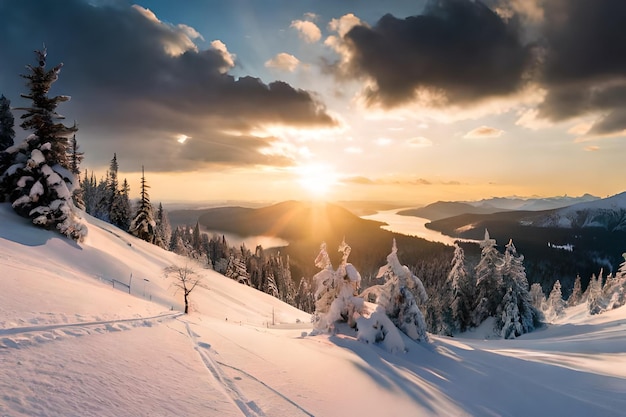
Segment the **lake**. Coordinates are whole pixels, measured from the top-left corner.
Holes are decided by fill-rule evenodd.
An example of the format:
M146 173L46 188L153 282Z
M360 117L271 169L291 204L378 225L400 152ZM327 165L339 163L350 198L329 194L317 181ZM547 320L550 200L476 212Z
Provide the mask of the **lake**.
M254 253L256 246L261 245L265 249L288 246L290 244L285 240L277 237L263 236L254 236L242 237L236 234L213 230L208 230L203 228L201 232L207 233L211 237L216 234L219 236L224 236L229 246L239 247L243 244Z
M446 235L437 231L426 228L425 224L430 223L429 219L412 216L405 216L397 214L398 212L407 209L395 209L391 210L381 211L373 215L362 216L363 219L377 221L387 223L387 226L382 226L382 228L389 231L406 235L419 237L430 241L439 242L453 246L455 241L460 240ZM466 242L479 242L474 240L461 239Z

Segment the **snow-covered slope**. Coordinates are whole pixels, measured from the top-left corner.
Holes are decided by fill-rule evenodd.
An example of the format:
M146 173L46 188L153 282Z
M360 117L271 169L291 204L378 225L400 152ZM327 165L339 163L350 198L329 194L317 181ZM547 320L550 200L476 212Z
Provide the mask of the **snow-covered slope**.
M184 264L185 259L137 240L88 216L89 239L78 245L54 233L34 228L12 213L8 205L0 203L0 416L13 416L431 416L620 416L626 406L626 308L590 319L582 310L571 311L569 319L516 340L485 340L476 332L457 338L433 337L430 344L416 344L407 338L408 353L393 354L355 340L353 331L342 327L336 335L309 336L309 316L269 296L203 269L206 286L191 293L193 313L187 316L180 314L181 300L161 273L162 268L173 263ZM113 289L110 278L128 284L132 272L131 290L119 284Z
M541 227L555 227L572 228L599 227L611 231L626 231L626 191L614 196L599 200L581 203L560 209L536 220L534 224Z

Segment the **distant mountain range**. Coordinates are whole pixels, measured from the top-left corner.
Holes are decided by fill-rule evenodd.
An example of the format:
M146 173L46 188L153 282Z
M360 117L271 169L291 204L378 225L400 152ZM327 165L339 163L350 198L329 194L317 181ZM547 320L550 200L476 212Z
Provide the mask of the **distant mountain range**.
M471 202L453 202L439 201L420 208L409 209L398 212L401 215L414 216L428 219L433 221L464 214L491 214L506 211L540 211L566 207L580 203L597 201L600 198L588 194L578 197L571 197L565 196L545 198L524 198L512 197L510 198L500 197Z
M626 192L608 198L572 205L546 214L532 221L532 225L540 227L552 227L577 229L584 228L601 228L610 231L626 231Z

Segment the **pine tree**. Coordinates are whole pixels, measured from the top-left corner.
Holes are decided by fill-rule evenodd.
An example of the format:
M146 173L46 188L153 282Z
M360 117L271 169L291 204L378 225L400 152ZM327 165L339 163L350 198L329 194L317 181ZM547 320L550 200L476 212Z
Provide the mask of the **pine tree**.
M310 285L308 281L303 277L302 277L298 286L297 292L295 298L295 307L303 311L310 313L314 312L314 306L315 302L312 290Z
M79 167L84 157L84 153L78 150L79 146L76 139L75 133L70 140L70 147L68 151L68 155L70 163L70 171L73 173L80 183L80 169ZM72 196L75 206L85 211L84 190L81 183L79 186L74 188ZM74 128L76 128L76 123L74 123Z
M547 301L546 315L551 319L555 319L563 313L565 307L565 303L562 297L562 292L561 285L558 279L554 284Z
M620 266L617 272L605 285L603 290L604 296L607 302L606 307L607 310L618 308L626 304L626 253L622 254L622 255L625 260Z
M472 290L469 274L465 266L465 257L463 249L457 244L455 244L455 250L451 269L447 279L451 294L450 311L450 318L451 320L450 327L453 333L465 331L471 324Z
M379 269L377 278L384 278L386 282L382 286L378 303L385 310L386 314L394 325L413 340L428 341L423 313L419 310L419 306L424 304L428 298L421 280L410 272L408 267L401 264L397 255L397 246L394 238L391 252L387 257L387 264Z
M484 239L480 244L482 249L481 254L481 260L475 269L477 297L477 304L473 312L473 324L478 327L488 316L495 316L497 308L504 295L502 284L502 276L501 272L502 260L500 255L496 248L496 241L490 238L488 231L486 229Z
M132 212L131 214L130 197L129 198L130 191L130 187L126 179L123 180L122 187L118 190L116 190L111 204L109 218L111 223L123 230L128 230L130 223Z
M546 298L540 283L533 283L530 288L530 295L531 301L534 307L539 311L543 311L545 307L546 302Z
M159 239L162 243L162 247L166 250L171 240L171 236L172 232L167 212L163 209L162 203L159 203L157 212L156 221L157 232ZM207 248L203 250L208 253L208 245L209 242L207 234L203 234L203 238L205 238L207 244Z
M14 140L15 134L14 127L14 117L11 111L10 105L10 101L4 95L0 95L0 152L1 152L14 145Z
M32 101L32 107L19 109L24 110L22 128L34 132L20 144L9 148L3 153L0 163L0 200L10 200L15 211L22 216L31 219L33 223L45 228L55 228L63 234L76 240L82 240L87 232L85 225L81 223L72 200L72 192L78 180L70 170L68 157L69 137L77 131L76 127L68 127L59 122L63 117L56 113L56 108L59 103L69 100L67 96L47 97L51 86L57 80L62 64L58 65L51 70L46 70L46 50L35 52L38 59L38 66L27 66L29 73L21 76L27 80L29 93L21 96Z
M129 232L139 238L150 243L158 244L157 240L158 238L156 231L156 223L154 219L153 211L147 190L149 187L147 184L145 177L144 167L142 166L141 188L140 199L136 213L130 224Z
M69 139L77 130L76 126L68 127L61 123L54 121L65 119L55 111L59 103L69 101L70 96L63 96L47 97L52 84L57 80L63 64L59 64L50 70L46 70L46 61L47 51L45 50L35 51L38 59L38 66L27 65L30 73L21 76L28 80L27 84L30 90L29 94L22 94L21 96L32 101L34 106L26 108L19 108L27 112L20 117L24 120L21 126L24 130L32 130L35 137L32 144L33 148L45 147L48 154L48 160L70 171L70 164L67 156L69 147Z
M201 251L200 231L199 222L196 222L196 223L193 229L191 242L193 250L198 253Z
M577 275L574 284L572 292L567 302L568 307L572 307L578 305L583 301L583 297L581 279L580 275Z
M502 301L497 310L499 319L497 323L502 336L507 339L517 337L525 333L532 331L540 322L540 312L533 306L532 301L528 288L528 283L523 262L523 255L518 255L512 240L506 245L504 261L502 268L502 276L504 288L506 288L506 293Z
M106 178L102 178L98 181L96 186L94 190L94 205L93 210L90 214L99 219L108 222L110 221L109 215L110 213L110 207L108 203L109 200L107 195L108 191L107 187L109 174L107 170Z
M602 313L605 309L606 305L603 296L603 272L602 270L597 278L594 274L590 280L586 293L587 302L587 306L589 313L593 315Z
M352 327L356 326L354 319L355 313L359 314L363 308L363 299L354 296L361 282L361 276L354 266L347 261L351 251L351 247L344 240L340 245L338 250L343 254L342 261L337 270L333 271L326 249L326 244L322 243L319 253L315 261L315 265L322 270L314 276L317 287L315 296L316 300L315 319L317 320L316 329L323 331L333 330L335 322L340 321L347 322Z
M75 133L70 140L70 144L68 152L69 161L70 165L69 169L74 175L79 176L80 174L80 169L79 167L82 162L84 158L84 152L79 151L80 146L78 144ZM75 122L73 129L77 129Z

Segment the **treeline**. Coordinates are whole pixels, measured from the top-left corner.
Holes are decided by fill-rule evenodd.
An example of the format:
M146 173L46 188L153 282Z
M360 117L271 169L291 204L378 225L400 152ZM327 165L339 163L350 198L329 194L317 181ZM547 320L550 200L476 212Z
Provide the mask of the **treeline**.
M224 235L214 234L210 236L200 230L199 222L193 226L176 227L172 232L168 249L178 254L195 259L207 267L232 279L273 296L289 304L308 312L313 312L314 302L310 283L302 277L297 288L291 274L290 261L289 255L283 255L278 251L265 251L260 245L256 247L254 253L243 244L239 247L229 245Z

